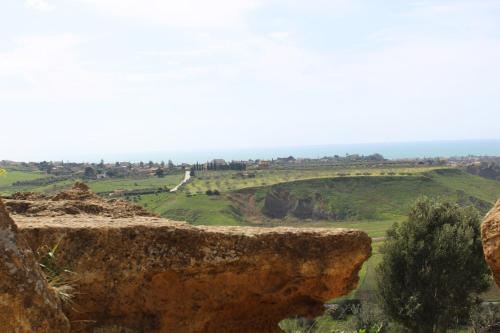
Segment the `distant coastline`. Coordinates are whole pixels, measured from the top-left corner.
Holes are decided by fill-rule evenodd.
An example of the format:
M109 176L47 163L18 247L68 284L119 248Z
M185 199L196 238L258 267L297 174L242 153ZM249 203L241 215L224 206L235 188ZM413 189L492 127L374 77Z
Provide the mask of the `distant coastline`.
M271 159L279 157L293 156L297 158L316 158L327 156L353 154L367 155L377 153L381 154L385 157L391 159L434 157L445 157L475 155L480 156L486 155L495 156L500 156L500 139L491 139L489 140L469 140L414 142L386 143L346 144L338 144L284 147L231 149L197 151L153 152L118 154L106 154L102 156L89 156L86 161L98 161L102 158L108 161L129 161L133 162L142 161L166 161L170 159L177 163L188 163L203 162L217 158L222 158L228 160Z

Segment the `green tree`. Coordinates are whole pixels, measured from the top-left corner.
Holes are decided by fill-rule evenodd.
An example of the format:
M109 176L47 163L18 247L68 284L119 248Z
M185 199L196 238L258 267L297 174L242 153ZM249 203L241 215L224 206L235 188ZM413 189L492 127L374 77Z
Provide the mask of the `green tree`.
M384 257L377 269L378 291L384 312L391 318L413 332L423 333L434 332L444 332L455 324L461 317L466 319L477 298L477 294L487 290L489 283L488 269L484 260L480 236L480 220L478 212L472 207L463 208L451 202L428 199L424 197L418 200L412 208L407 221L399 225L395 224L388 232L384 248Z
M84 168L84 178L91 179L96 178L97 173L96 172L92 167L88 166Z
M161 178L165 176L165 172L164 169L160 168L158 168L157 170L156 168L155 175L160 178Z

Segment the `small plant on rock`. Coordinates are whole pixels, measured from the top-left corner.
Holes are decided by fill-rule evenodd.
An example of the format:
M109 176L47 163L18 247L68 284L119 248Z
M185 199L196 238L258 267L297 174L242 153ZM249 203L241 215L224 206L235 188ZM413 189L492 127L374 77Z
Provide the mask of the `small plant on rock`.
M54 290L61 301L65 305L70 305L73 303L73 299L75 295L75 284L76 280L73 272L63 268L60 265L57 258L59 247L62 239L60 239L54 246L50 247L46 245L42 245L36 250L36 254L39 265L44 273L48 283Z

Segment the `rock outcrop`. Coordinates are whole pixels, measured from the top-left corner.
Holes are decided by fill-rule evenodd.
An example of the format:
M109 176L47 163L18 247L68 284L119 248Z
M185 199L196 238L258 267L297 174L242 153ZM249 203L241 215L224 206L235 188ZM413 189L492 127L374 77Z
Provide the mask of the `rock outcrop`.
M276 332L278 321L292 315L312 316L322 312L324 301L346 294L357 285L359 268L371 253L370 238L363 232L351 230L307 229L276 228L269 229L231 227L197 227L156 218L142 217L116 219L94 216L65 216L50 218L17 217L21 232L33 249L43 244L54 244L60 241L60 265L74 272L78 281L78 292L74 304L75 311L68 313L74 331L90 332L97 328L119 327L131 332Z
M57 333L69 332L69 323L62 310L61 305L54 291L49 286L32 254L18 236L18 229L6 211L0 199L0 333Z
M13 214L20 214L30 216L49 216L72 215L86 214L116 217L149 216L156 216L142 207L124 200L114 199L106 200L91 192L86 184L77 181L69 191L60 192L52 196L36 193L25 192L23 193L16 193L9 197L5 197L5 204L9 212Z
M487 262L495 278L497 285L500 286L500 199L486 216L481 227L481 235L482 237L484 254Z

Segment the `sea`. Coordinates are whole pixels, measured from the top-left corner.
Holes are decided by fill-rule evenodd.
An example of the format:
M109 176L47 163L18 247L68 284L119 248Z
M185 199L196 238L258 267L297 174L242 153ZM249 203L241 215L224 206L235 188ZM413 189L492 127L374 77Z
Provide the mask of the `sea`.
M98 161L102 158L108 161L129 161L133 162L144 161L166 161L171 160L175 163L201 163L215 159L236 160L275 159L279 157L285 157L292 156L296 158L317 158L328 156L352 154L367 155L378 153L389 159L420 158L465 156L473 155L478 156L500 156L500 139L489 139L486 140L427 141L415 142L381 143L349 144L337 144L260 148L228 149L217 150L146 152L136 153L112 154L101 156L93 156L86 159L88 161Z

